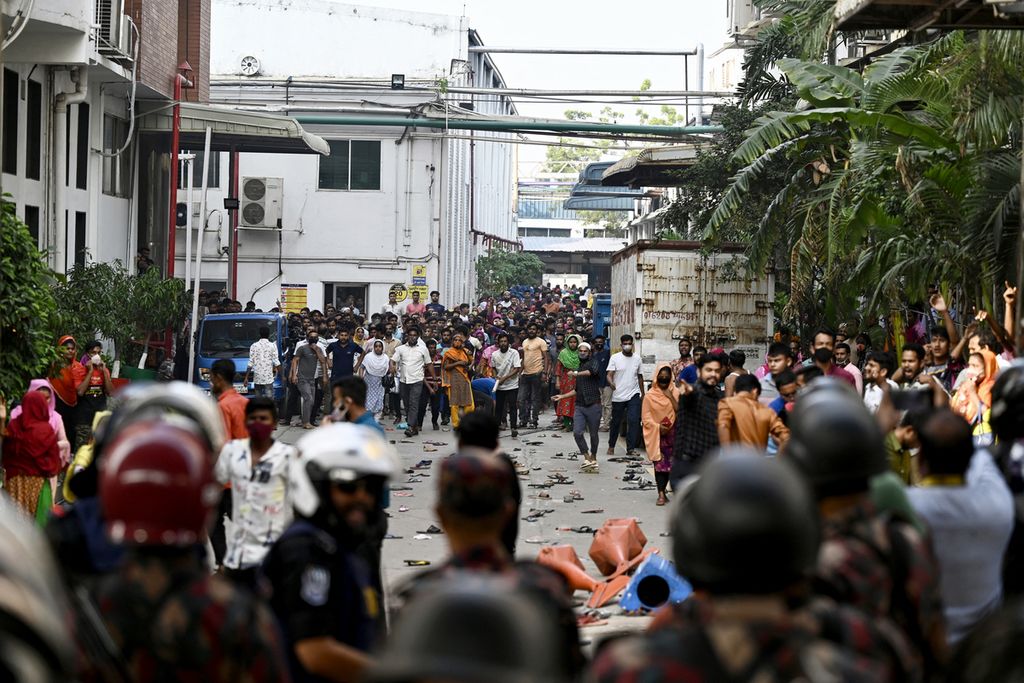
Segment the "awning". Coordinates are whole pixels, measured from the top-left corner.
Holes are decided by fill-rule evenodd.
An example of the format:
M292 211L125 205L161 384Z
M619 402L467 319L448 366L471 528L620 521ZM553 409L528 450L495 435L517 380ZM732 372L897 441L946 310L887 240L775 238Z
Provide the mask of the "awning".
M683 182L675 172L694 163L699 152L698 148L692 145L675 145L643 149L637 154L623 159L606 169L602 176L601 183L606 186L624 186L633 188L646 187L679 187Z
M281 115L252 112L214 106L183 102L180 106L180 144L183 149L203 149L206 127L212 128L211 147L212 151L230 151L234 148L244 152L296 153L318 153L326 156L330 154L330 147L324 139L307 131L293 118ZM142 115L139 122L140 133L171 133L173 107L161 102L158 108Z
M614 200L613 204L598 210L610 210L629 211L633 210L632 200L644 196L644 191L623 186L618 187L602 185L601 179L606 170L612 166L614 162L607 161L590 163L579 173L579 182L571 188L570 197L564 204L565 209L583 210L591 208L585 205L602 198L606 200Z
M624 211L631 211L635 210L634 199L629 197L605 197L577 196L566 199L563 203L563 207L568 210Z
M906 29L912 31L928 29L973 29L1024 28L1024 14L1006 12L1006 16L1001 16L996 10L997 4L983 0L962 0L955 2L931 0L840 0L836 3L834 14L839 29L846 31L857 31L881 29ZM1004 3L1008 7L1013 3Z

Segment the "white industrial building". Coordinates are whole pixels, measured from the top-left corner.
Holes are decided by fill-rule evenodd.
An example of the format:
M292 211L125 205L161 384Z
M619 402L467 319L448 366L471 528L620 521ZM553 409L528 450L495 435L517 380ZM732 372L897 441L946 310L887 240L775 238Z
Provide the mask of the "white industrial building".
M102 156L117 151L126 139L130 119L132 27L123 13L110 13L111 3L93 0L41 0L34 3L3 2L5 39L2 80L2 139L0 145L3 190L15 204L17 215L27 224L54 270L61 272L87 260L130 260L132 162L131 149L117 157Z
M443 119L447 116L515 115L514 104L502 94L452 93L448 88L505 88L504 81L488 55L469 51L481 42L462 17L365 7L322 0L214 0L212 8L211 60L211 104L248 111L288 115L330 144L331 156L240 152L215 154L209 191L202 280L208 288L223 284L242 302L252 299L264 310L278 304L284 284L291 294L304 288L306 305L317 309L351 295L368 310L379 310L393 285L439 290L448 306L471 301L475 293L475 258L482 251L497 245L518 249L516 222L516 148L507 132L473 132L434 127L394 125L396 118ZM178 229L176 274L184 273L185 230ZM237 271L231 272L232 221L237 220ZM240 197L240 211L223 210L224 197ZM263 198L248 197L246 187L267 189ZM201 164L194 167L193 187L201 185ZM198 226L199 192L193 192L193 212ZM186 192L179 189L178 201L186 201Z

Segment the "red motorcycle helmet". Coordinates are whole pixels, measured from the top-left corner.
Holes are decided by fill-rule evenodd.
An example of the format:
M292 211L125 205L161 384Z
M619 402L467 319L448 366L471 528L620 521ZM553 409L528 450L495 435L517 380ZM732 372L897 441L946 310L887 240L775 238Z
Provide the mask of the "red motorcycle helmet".
M212 456L207 444L193 423L171 416L164 419L142 421L126 426L108 446L103 460L99 491L108 534L113 542L134 545L163 546L185 546L194 544L203 539L222 488L214 481Z

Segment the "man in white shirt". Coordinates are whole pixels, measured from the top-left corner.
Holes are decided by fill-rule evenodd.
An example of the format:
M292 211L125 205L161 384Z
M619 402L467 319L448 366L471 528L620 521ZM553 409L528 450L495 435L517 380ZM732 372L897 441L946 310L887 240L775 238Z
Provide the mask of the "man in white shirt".
M608 455L613 455L623 417L627 419L626 437L627 455L635 455L640 442L640 427L641 405L644 391L640 357L634 354L634 338L630 335L623 335L620 339L621 351L611 356L607 372L607 382L612 391L612 414L609 432L609 442Z
M424 378L428 373L433 377L433 364L425 345L420 344L420 331L418 327L410 327L406 332L406 343L397 347L391 358L391 373L397 373L400 378L400 394L407 416L406 420L408 427L404 434L410 438L420 432L419 415L419 406L422 399L422 393L425 389Z
M872 351L868 353L863 372L864 382L863 400L866 406L872 414L877 412L885 392L885 384L891 390L898 389L898 385L888 378L894 369L895 362L890 352Z
M971 426L948 408L939 408L917 428L921 477L920 487L907 488L907 495L913 508L927 524L932 534L934 550L939 567L940 587L949 645L954 646L983 618L998 609L1002 601L1002 574L1003 558L1014 527L1014 504L1012 494L989 453L984 450L974 450Z
M518 351L510 347L510 339L507 333L503 332L498 335L498 349L492 353L489 362L490 366L494 369L496 398L495 407L499 421L504 422L507 416L512 438L517 437L519 376L522 371L522 363Z
M265 396L273 398L273 384L275 375L281 365L278 352L277 345L269 340L270 331L268 326L261 326L259 330L260 338L250 346L248 366L244 385L248 386L251 373L254 380L255 396Z
M270 397L258 396L249 400L246 407L246 425L251 437L227 442L219 455L215 468L215 477L221 484L230 484L232 488L232 502L231 521L225 526L226 546L223 565L229 578L251 589L256 587L256 573L268 550L292 521L293 511L291 495L290 467L297 454L295 448L271 438L277 419L276 405Z
M397 301L397 296L395 292L389 290L388 299L388 304L382 307L381 313L385 315L391 313L401 317L403 310L403 306L399 305Z

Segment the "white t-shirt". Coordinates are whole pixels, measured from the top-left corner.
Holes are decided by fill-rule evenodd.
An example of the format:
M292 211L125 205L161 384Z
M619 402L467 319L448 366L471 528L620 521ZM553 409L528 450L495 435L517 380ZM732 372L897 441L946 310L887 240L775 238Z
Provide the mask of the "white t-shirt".
M270 547L291 523L293 516L292 496L294 489L290 478L291 464L298 457L295 447L276 440L253 468L249 439L236 439L225 444L217 460L214 473L218 482L225 484L229 483L233 486L231 524L226 527L226 551L223 565L233 569L244 569L259 566Z
M641 359L638 355L626 356L620 352L611 356L608 367L608 372L613 373L615 386L612 396L612 402L623 402L628 401L634 396L640 394L640 389L638 377L641 367Z
M495 378L509 374L515 368L521 368L522 366L519 353L516 349L510 348L507 352L503 353L500 349L493 352L490 358L490 365L495 371ZM513 377L496 385L495 390L500 391L510 390L519 388L519 375L518 373Z
M870 413L875 414L879 407L883 397L883 390L873 382L865 386L863 400ZM890 389L894 390L898 389L898 385L894 381L887 379Z
M423 381L425 377L425 365L431 363L430 357L425 345L410 346L406 343L398 346L391 358L396 363L398 371L401 377L401 382L405 384L412 384Z

